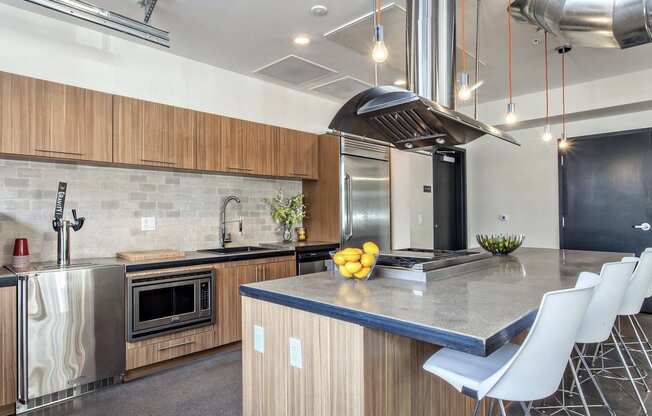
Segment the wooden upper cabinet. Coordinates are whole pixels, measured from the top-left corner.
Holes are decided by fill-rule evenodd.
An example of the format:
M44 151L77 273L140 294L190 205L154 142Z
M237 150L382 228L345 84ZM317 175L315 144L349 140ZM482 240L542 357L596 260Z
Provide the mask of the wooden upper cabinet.
M141 165L191 169L195 168L196 142L196 115L195 111L125 97L113 96L113 142L114 162Z
M275 149L277 136L274 128L268 125L244 120L229 118L224 118L226 125L222 154L224 170L228 172L274 176L276 169Z
M198 118L197 127L198 131L197 150L197 169L245 174L271 176L276 175L276 158L277 138L276 129L271 126L253 122L205 113L201 113Z
M92 161L110 162L112 158L112 120L111 95L84 89L0 72L0 152L17 154Z
M223 146L223 139L226 135L225 131L228 127L227 118L217 115L206 113L198 113L197 118L197 168L201 170L214 171L224 171L222 158Z
M318 135L307 133L289 129L279 129L279 143L277 156L278 158L278 168L279 176L296 177L306 179L318 179L319 175L318 168Z

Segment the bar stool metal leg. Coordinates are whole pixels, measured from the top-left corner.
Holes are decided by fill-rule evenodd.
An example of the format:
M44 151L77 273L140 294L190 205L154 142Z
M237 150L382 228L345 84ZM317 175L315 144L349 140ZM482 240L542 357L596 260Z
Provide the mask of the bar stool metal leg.
M645 379L645 375L641 371L638 366L635 360L625 342L620 332L616 329L616 334L621 343L622 346L637 373L638 378L644 387L646 392L650 392L650 390Z
M481 400L477 400L474 408L473 415L474 416L478 416L479 414L480 407L481 403Z
M645 408L645 404L641 396L636 383L632 375L629 367L627 363L616 338L612 332L611 337L614 343L615 347L620 359L622 362L628 376L641 407L646 415L648 415L647 409Z
M585 352L585 345L581 352L576 344L575 349L578 355L580 362L584 367L588 373L589 377L591 381L598 393L604 405L608 411L611 415L615 415L615 413L607 401L603 391L598 382L587 362L583 353Z
M494 409L495 399L490 399L489 410L489 416L493 416L494 414Z
M502 400L498 400L499 408L501 416L507 416L506 410L504 404Z
M631 316L628 316L628 318L633 330L641 349L641 353L645 356L647 362L650 369L652 369L652 362L645 346L644 345L640 335L634 322L634 321Z
M581 401L587 416L590 416L590 411L584 395L583 390L581 385L575 368L574 363L571 362L569 367L570 367L572 375L573 375L574 382L577 386L580 398Z

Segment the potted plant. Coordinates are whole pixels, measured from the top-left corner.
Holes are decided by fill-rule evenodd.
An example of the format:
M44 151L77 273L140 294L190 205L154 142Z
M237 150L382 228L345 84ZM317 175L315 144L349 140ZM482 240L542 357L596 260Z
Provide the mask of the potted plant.
M286 199L281 189L273 199L264 198L264 201L270 208L272 218L279 224L282 231L283 239L284 242L292 241L292 232L294 227L301 222L305 215L304 195L300 193L294 196L287 198Z

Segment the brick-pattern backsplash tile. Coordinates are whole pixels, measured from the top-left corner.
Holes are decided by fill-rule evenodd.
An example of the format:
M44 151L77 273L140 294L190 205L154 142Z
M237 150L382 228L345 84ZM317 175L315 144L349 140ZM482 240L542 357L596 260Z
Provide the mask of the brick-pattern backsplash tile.
M71 218L71 209L76 207L78 214L87 218L84 228L71 235L71 251L73 259L114 256L117 251L170 248L190 251L217 246L221 203L226 196L234 194L241 198L241 205L230 203L226 220L243 219L243 233L239 234L237 222L226 225L235 243L246 244L279 240L278 226L272 220L263 198L272 198L280 188L289 196L301 192L301 182L275 179L238 177L223 175L154 171L136 169L0 159L0 264L10 264L14 238L28 237L33 260L49 261L56 259L56 235L51 226L58 181L68 182L66 216ZM156 216L156 231L141 231L140 225L142 216Z

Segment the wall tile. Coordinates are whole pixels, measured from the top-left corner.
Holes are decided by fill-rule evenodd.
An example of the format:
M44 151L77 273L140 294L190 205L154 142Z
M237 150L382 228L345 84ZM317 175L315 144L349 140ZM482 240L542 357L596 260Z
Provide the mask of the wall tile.
M217 246L221 204L226 195L236 194L241 198L242 204L229 204L227 221L243 220L243 232L239 234L237 222L229 223L227 229L236 244L252 244L279 240L278 227L272 220L263 198L272 198L280 188L288 195L301 192L301 183L297 181L278 180L180 172L168 172L121 168L0 159L0 264L10 264L14 238L28 237L33 260L50 261L56 259L56 234L51 227L58 181L68 182L68 189L65 215L70 218L72 207L87 219L83 228L71 236L71 248L73 259L114 256L117 251L130 250L174 248L189 251ZM141 216L156 216L157 230L145 232L140 230Z

